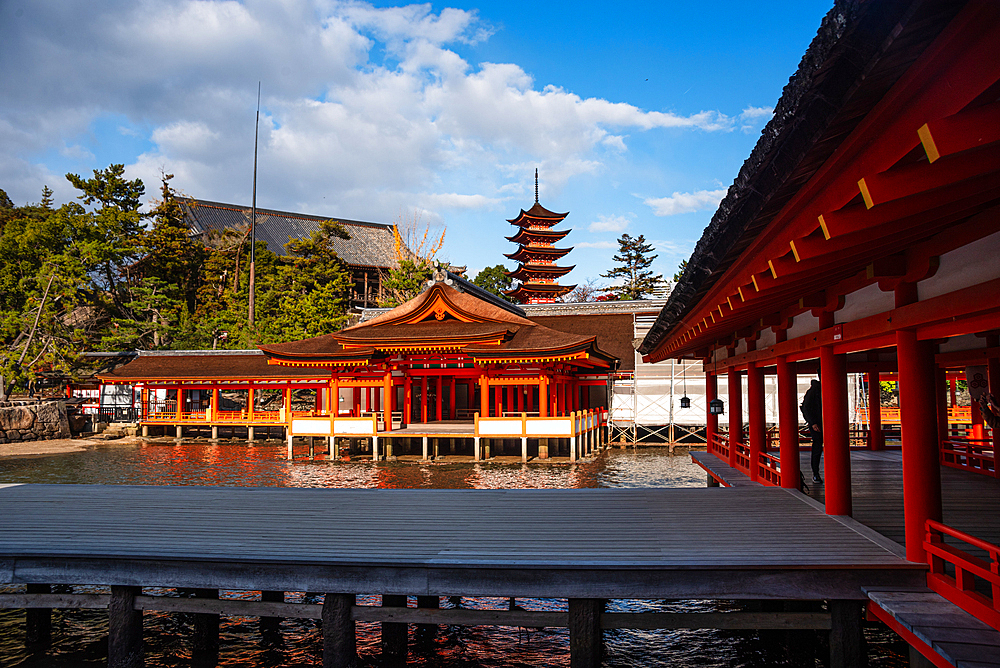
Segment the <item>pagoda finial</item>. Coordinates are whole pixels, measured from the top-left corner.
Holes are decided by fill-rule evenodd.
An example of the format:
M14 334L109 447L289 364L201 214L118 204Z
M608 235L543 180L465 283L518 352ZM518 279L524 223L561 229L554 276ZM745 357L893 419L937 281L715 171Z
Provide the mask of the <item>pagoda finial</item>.
M535 203L537 204L539 203L538 178L538 170L536 167L535 172Z

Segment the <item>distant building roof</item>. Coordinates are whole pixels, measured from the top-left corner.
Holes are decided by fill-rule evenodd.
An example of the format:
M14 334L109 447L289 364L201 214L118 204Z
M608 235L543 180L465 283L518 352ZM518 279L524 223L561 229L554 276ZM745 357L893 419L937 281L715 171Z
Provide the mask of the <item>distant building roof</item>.
M394 263L394 244L393 225L352 220L330 216L319 216L257 208L256 237L266 242L269 250L279 255L286 255L285 244L292 238L303 238L319 228L321 222L331 220L340 223L352 238L348 240L334 239L334 250L348 265L359 267L391 268ZM189 198L177 198L183 209L189 226L195 235L200 235L213 230L245 228L251 221L251 207Z

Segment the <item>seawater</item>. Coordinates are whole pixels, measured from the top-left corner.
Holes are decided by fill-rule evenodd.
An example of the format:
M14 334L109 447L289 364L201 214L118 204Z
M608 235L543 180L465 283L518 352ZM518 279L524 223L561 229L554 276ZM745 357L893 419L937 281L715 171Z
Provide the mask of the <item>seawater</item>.
M704 487L705 474L686 454L670 455L662 448L612 450L578 464L412 463L285 461L283 445L274 443L207 443L120 445L112 443L78 453L0 460L0 483L366 488L581 488ZM752 668L769 666L822 665L823 637L816 633L807 651L791 658L784 651L780 633L709 630L651 631L617 630L605 632L605 666L625 668L669 666L679 668L707 667ZM408 665L453 668L488 668L504 666L568 666L569 660L568 632L564 629L442 626L433 638L420 637L411 624ZM32 651L24 643L24 611L0 609L0 666L88 668L107 665L107 616L103 611L69 610L53 612L52 645ZM275 668L322 665L322 640L317 621L283 620L278 637L262 637L257 618L225 617L221 621L219 666ZM195 665L191 649L191 616L182 614L144 613L146 665L155 668ZM733 601L612 600L607 609L618 612L710 612L736 609ZM906 666L906 647L893 633L873 627L866 630L870 665L891 668ZM380 636L378 624L358 623L358 647L361 666L380 666ZM507 608L508 599L456 597L442 600L442 607ZM528 610L566 610L566 599L517 598L516 604ZM322 594L289 592L287 601L320 602ZM331 508L331 521L363 509ZM148 588L143 593L172 596L173 590ZM359 604L378 604L379 596L359 597ZM225 597L254 597L248 592L222 592ZM101 587L75 587L76 592L101 592ZM23 587L0 585L0 592L23 591Z

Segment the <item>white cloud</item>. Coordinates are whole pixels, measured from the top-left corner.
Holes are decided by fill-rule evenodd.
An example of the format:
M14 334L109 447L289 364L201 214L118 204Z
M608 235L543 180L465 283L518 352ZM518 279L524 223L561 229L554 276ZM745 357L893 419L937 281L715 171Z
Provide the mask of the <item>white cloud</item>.
M666 111L646 111L630 104L580 96L556 86L541 87L516 63L468 63L452 47L487 40L494 29L473 12L447 8L436 13L430 4L380 8L358 0L283 0L279 2L220 0L162 0L158 2L66 0L57 4L37 3L1 3L0 88L5 93L0 118L0 178L16 202L36 197L51 171L40 164L45 155L79 145L86 149L95 121L111 117L120 134L150 141L152 147L128 165L129 176L142 178L152 192L162 169L175 174L174 185L192 196L244 203L250 198L257 82L262 82L259 159L258 202L270 207L386 221L402 208L422 207L438 218L447 210L495 210L504 197L530 192L525 176L540 168L540 198L551 202L573 178L602 173L605 158L627 152L626 137L661 127L723 133L762 119L766 110L748 106L737 117L709 110L687 115ZM593 224L613 226L626 223L603 218Z
M668 216L697 211L716 207L727 193L727 189L710 190L704 190L688 193L674 192L672 196L661 198L650 198L644 199L644 203L652 208L656 216Z
M747 106L737 117L737 123L741 131L748 133L758 130L773 116L773 108L769 107L759 107Z
M598 220L589 224L588 229L591 232L620 232L626 230L631 221L629 217L623 216L608 216L598 215Z

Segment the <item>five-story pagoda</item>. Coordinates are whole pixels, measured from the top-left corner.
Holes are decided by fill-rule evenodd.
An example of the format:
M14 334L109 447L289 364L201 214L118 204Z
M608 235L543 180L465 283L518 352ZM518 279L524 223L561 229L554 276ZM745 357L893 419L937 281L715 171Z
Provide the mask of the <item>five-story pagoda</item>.
M552 303L557 298L573 290L576 286L563 286L558 284L558 279L572 270L574 266L564 267L556 265L557 261L571 251L573 247L557 248L553 245L564 238L571 230L558 231L551 229L567 217L568 213L555 213L542 207L538 200L538 173L535 169L535 204L527 211L521 210L518 217L507 221L520 228L514 236L505 238L519 245L517 252L504 255L520 264L514 272L507 272L508 276L521 282L516 288L505 293L522 303L534 304L541 303Z

